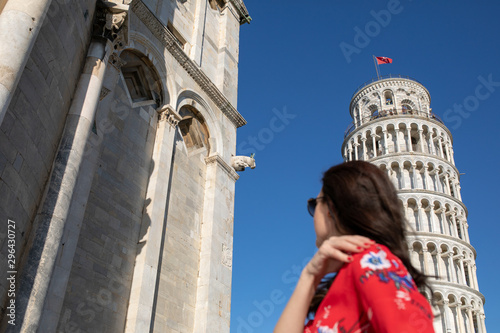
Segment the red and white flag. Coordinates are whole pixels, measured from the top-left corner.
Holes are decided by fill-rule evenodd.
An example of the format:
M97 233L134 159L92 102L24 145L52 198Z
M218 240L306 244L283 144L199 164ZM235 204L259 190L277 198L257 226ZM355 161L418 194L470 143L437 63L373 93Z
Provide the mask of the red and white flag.
M390 58L386 57L376 57L378 65L379 64L386 64L391 63L394 61Z

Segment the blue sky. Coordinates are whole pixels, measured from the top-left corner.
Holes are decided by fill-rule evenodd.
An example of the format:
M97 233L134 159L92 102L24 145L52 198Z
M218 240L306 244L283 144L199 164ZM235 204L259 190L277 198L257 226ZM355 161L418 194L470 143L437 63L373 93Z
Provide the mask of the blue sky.
M319 192L321 175L329 166L343 162L340 151L344 132L351 120L348 109L351 96L358 86L376 75L371 55L392 57L393 64L379 66L382 74L401 74L415 78L430 91L433 111L444 120L453 135L456 166L461 173L462 198L469 212L468 218L470 239L477 252L476 264L480 290L485 296L486 328L492 333L500 324L500 293L497 282L499 270L497 247L500 230L498 213L500 181L497 175L500 160L495 133L500 122L500 21L498 17L500 2L492 1L315 1L265 1L245 0L246 5L253 19L252 24L240 27L239 96L238 109L249 123L238 130L237 155L256 154L257 169L242 172L236 186L231 323L231 333L271 332L292 290L303 265L315 252L315 237L312 219L306 211L306 200ZM489 96L475 99L476 89L484 80L494 82L489 85ZM479 103L469 105L470 112L458 113L454 106L475 100ZM392 14L380 17L377 13L391 9ZM367 29L369 33L365 39L356 36Z

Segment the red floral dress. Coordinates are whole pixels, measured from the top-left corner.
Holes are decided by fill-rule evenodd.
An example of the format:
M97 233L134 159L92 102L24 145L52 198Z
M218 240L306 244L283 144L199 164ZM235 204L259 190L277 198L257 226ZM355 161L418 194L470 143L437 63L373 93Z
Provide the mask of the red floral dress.
M387 247L379 244L375 244L368 249L360 253L353 255L353 261L341 268L327 294L321 303L313 320L308 321L303 333L415 333L434 332L433 325L433 317L430 305L424 296L420 294L414 282L401 260L389 251Z

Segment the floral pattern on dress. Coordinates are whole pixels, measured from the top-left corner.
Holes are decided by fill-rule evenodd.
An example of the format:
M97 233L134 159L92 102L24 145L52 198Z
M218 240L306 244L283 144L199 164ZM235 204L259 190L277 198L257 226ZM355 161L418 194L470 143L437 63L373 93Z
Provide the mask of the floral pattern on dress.
M361 268L369 268L360 278L360 282L363 283L367 281L371 276L377 276L381 282L386 283L393 282L397 290L403 290L410 292L416 289L410 274L403 270L399 269L399 265L396 260L392 260L392 266L390 261L386 259L387 257L387 253L379 247L376 248L380 251L376 253L372 251L364 255L360 262ZM388 271L393 265L396 269L396 271Z
M363 257L360 262L362 268L368 268L372 270L386 269L391 267L391 262L386 259L387 257L387 253L382 250L381 250L377 253L371 251L363 256Z

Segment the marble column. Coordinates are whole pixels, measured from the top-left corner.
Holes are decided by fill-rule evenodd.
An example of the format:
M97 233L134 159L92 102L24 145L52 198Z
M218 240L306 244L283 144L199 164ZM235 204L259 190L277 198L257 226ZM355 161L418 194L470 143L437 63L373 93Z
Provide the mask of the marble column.
M422 154L423 153L425 152L424 147L423 140L424 142L423 130L421 129L418 130L419 136L419 141Z
M461 255L458 257L459 261L459 265L461 272L462 283L465 285L467 285L465 274L465 270L463 260L463 255Z
M408 152L413 152L412 144L411 139L411 128L407 128L407 132L408 140L407 139Z
M38 327L55 261L68 213L71 200L80 168L82 164L85 147L90 134L101 89L103 76L106 68L109 47L104 40L94 40L90 45L85 66L78 82L73 100L66 121L60 144L45 195L42 200L41 209L35 218L33 230L34 239L28 255L28 260L20 280L20 288L18 296L19 318L22 323L22 330L34 327Z
M8 0L0 14L0 77L0 125L2 123L27 62L52 0Z
M439 136L438 138L439 152L439 156L442 158L444 158L443 149L442 136Z
M363 159L365 162L368 158L366 148L366 141L367 141L366 137L364 137L360 140L362 141Z
M454 233L452 236L459 238L460 238L459 236L458 229L456 223L456 214L453 212L449 212L451 224L452 225L452 229Z
M396 129L395 127L394 131L395 139L396 139L395 146L395 152L398 153L400 152L399 135L399 129Z
M424 170L424 176L423 174L424 185L424 189L429 190L430 190L429 181L428 167L425 165L423 166Z
M421 202L417 202L417 213L418 219L417 226L417 231L428 231L426 227L426 223L424 223L423 215L424 215L422 211L422 206Z
M424 274L431 275L435 272L432 264L432 269L431 270L429 266L432 262L433 263L431 255L426 246L424 249L423 247L424 271L423 269Z
M103 8L104 14L116 30L113 39L105 28L95 31L104 34L100 36L95 35L89 47L84 67L78 81L66 121L44 196L41 201L39 210L34 220L29 242L31 246L27 251L26 263L19 279L19 288L17 298L17 313L20 330L24 332L35 332L39 326L56 260L70 209L71 200L75 192L78 177L84 158L85 150L92 128L101 91L103 79L110 54L115 50L115 46L123 41L125 32L117 25L125 22L128 6L122 5L113 7L113 13ZM121 20L114 20L116 14Z
M413 188L415 189L419 188L416 186L418 185L417 172L417 168L416 164L411 164L411 168L413 181Z
M354 146L355 160L359 160L359 151L358 146L359 148L359 144L358 142L354 142L353 144Z
M229 319L231 288L232 256L233 234L233 220L226 217L234 217L234 196L235 182L239 176L231 166L218 154L215 153L205 159L206 165L206 178L201 231L200 259L195 310L195 320L193 332L212 332L229 333L230 317ZM226 316L220 316L221 308L225 309Z
M457 301L454 305L456 309L458 325L458 332L461 333L467 333L465 327L464 322L461 305Z
M444 313L445 319L446 333L453 333L452 328L451 322L452 322L451 318L453 317L453 314L450 308L448 300L444 300L443 303Z
M483 313L482 312L480 316L481 318L480 325L482 329L483 332L486 333L485 320L485 314Z
M145 199L151 201L145 208L140 234L142 238L138 240L138 247L133 276L125 327L125 332L149 332L151 328L155 296L157 289L158 276L161 264L161 257L167 225L166 217L168 208L169 194L172 178L172 162L174 154L174 142L177 125L181 118L170 105L166 105L158 110L159 117L152 160L155 162L150 176Z
M448 173L446 173L444 174L445 182L445 193L449 195L451 195L450 186L449 177Z
M387 131L385 130L382 131L383 135L383 154L388 154L389 152L389 148L387 135Z
M451 161L451 156L449 148L449 142L447 142L449 141L445 142L445 148L447 156L447 159L450 163Z
M444 274L445 272L443 267L442 252L441 248L438 248L437 247L435 256L436 255L438 269L437 276L438 274L438 279L442 280L444 278Z
M378 135L374 134L371 134L373 147L373 151L374 157L377 157L377 153L376 140L376 136Z
M429 141L430 148L431 154L435 155L437 154L434 141L434 137L433 137L432 133L429 133L428 139Z
M430 203L429 206L428 210L429 212L429 224L430 226L429 231L431 232L435 232L437 231L437 227L435 222L434 209L434 204Z
M74 258L87 203L91 188L94 176L98 166L100 148L103 137L115 127L108 128L107 123L101 120L105 119L108 120L106 111L110 108L110 104L116 84L120 76L120 68L123 63L114 52L109 58L102 89L111 91L104 97L102 90L95 118L97 133L91 132L84 154L84 159L80 170L68 213L68 220L65 227L62 242L66 245L59 247L57 258L65 258L56 262L49 286L48 292L42 314L40 324L38 331L43 332L55 332L60 319L65 294ZM100 122L98 116L102 116Z

